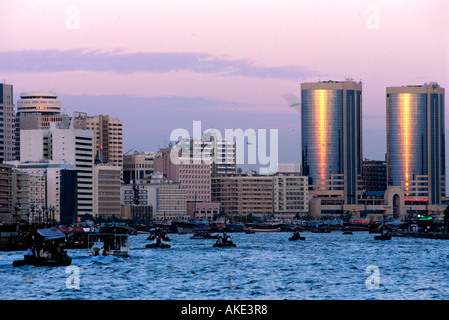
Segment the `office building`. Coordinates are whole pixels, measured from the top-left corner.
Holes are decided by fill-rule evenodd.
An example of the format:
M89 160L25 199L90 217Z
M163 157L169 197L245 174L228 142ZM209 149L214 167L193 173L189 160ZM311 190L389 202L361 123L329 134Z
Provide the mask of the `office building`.
M0 161L11 161L15 160L16 153L15 136L15 113L13 101L13 86L8 84L0 84Z
M75 166L68 164L64 161L45 160L41 160L36 162L23 162L15 161L8 163L14 166L18 172L23 172L28 176L29 188L28 204L26 208L29 218L32 223L43 223L53 221L48 219L53 219L58 223L68 225L75 223L77 220L77 174ZM48 216L51 211L52 217Z
M92 131L83 129L85 127L84 120L86 115L76 113L72 119L70 127L66 127L63 123L51 123L49 129L21 130L21 143L20 158L22 162L30 161L37 162L43 159L58 161L62 161L75 166L77 173L77 194L78 216L93 215L94 198L93 189L94 162L93 153L94 144Z
M57 99L57 95L54 93L32 92L28 92L20 94L20 98L17 102L17 110L15 128L15 159L20 161L20 130L41 129L48 129L51 122L64 122L67 126L70 121L70 116L66 114L61 114L61 102Z
M132 180L139 179L148 179L153 175L154 171L154 159L157 155L153 153L144 152L140 153L136 151L135 153L123 156L123 182L128 185Z
M387 141L387 171L388 185L395 186L402 186L405 193L405 202L416 201L417 203L435 205L442 204L446 197L445 182L445 134L444 89L435 83L420 85L414 85L386 88Z
M303 218L308 215L309 207L308 184L308 177L300 175L300 174L295 167L287 167L286 165L278 166L285 171L279 171L273 175L273 191L274 209L273 209L275 218L278 218L284 220L289 220Z
M309 187L311 195L320 194L339 194L344 204L356 204L362 191L362 84L347 80L343 81L325 81L314 83L301 83L301 125L302 147L302 175L309 177Z
M152 207L151 212L151 217L156 220L162 221L181 220L187 219L186 190L180 184L169 181L161 175L154 175L151 179L135 180L130 184L121 184L121 202L122 206ZM132 209L122 208L122 212L135 211L139 211L139 209ZM146 212L146 209L142 209L143 211Z
M110 219L111 218L120 218L121 214L120 192L121 184L121 167L108 164L103 164L99 163L94 165L94 215L93 213L94 218Z
M387 170L386 161L374 160L363 160L363 191L385 191L387 188Z
M272 216L274 212L274 193L273 176L245 174L236 174L232 175L220 176L212 178L212 202L221 203L221 210L228 216L239 216L243 217L250 216L261 218L267 218Z
M107 115L100 115L96 116L86 116L86 129L90 130L94 132L94 144L95 158L96 162L107 163L113 165L122 167L123 163L123 125L122 121L116 118L113 118Z

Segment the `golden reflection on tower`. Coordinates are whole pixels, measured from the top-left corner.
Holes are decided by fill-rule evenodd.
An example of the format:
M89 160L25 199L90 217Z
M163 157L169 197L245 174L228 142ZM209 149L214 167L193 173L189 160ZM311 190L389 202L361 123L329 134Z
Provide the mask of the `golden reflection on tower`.
M400 95L399 96L399 104L402 108L403 121L402 126L404 141L403 140L404 158L405 182L406 195L408 195L409 185L409 178L410 156L410 115L410 94L405 93Z
M322 185L321 189L324 190L325 188L325 177L326 179L325 173L327 165L326 161L327 157L327 133L326 122L327 124L326 114L327 94L328 94L327 90L317 90L317 116L319 125L318 130L320 131L316 133L319 138L320 158L320 166L319 164L320 171L319 175L321 180L320 184Z

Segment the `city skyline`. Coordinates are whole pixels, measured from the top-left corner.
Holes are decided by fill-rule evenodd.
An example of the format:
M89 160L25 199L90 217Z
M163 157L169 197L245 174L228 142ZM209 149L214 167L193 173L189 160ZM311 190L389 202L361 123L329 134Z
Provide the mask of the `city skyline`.
M204 127L227 128L279 128L279 162L301 162L300 114L282 98L288 92L300 97L300 83L351 78L363 82L362 121L363 158L383 160L386 152L386 122L385 91L387 87L418 84L435 81L443 88L449 87L447 62L448 50L447 32L449 23L446 18L449 5L446 1L388 3L381 1L336 2L332 1L310 2L250 2L240 3L195 1L167 4L163 1L141 2L111 2L59 1L23 2L7 1L0 4L4 17L0 25L0 69L4 82L14 86L14 103L16 107L20 93L32 91L57 92L63 112L85 111L90 115L107 114L124 122L124 151L133 150L156 152L158 148L168 145L170 133L175 128L191 128L192 120L202 120Z

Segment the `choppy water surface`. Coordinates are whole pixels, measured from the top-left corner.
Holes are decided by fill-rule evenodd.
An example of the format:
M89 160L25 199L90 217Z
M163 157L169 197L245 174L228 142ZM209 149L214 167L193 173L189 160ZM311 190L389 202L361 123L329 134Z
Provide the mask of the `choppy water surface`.
M104 257L89 257L86 250L67 250L72 259L72 267L36 267L32 266L12 267L12 260L21 259L24 252L0 252L0 299L44 299L48 300L75 299L135 300L148 299L154 300L237 299L260 300L301 299L326 300L343 299L449 299L449 240L394 238L390 241L377 241L373 239L374 235L366 232L357 232L352 235L344 235L337 231L327 234L301 233L306 237L306 241L288 241L290 233L231 234L233 241L237 244L237 248L212 248L214 240L189 239L191 235L170 234L171 249L145 249L147 235L130 236L130 258Z

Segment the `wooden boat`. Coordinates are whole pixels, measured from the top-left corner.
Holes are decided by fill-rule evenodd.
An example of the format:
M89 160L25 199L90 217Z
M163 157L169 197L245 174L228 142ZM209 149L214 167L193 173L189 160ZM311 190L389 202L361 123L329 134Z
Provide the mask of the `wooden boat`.
M194 234L191 237L191 239L218 239L219 235L214 235L210 233L211 229L212 228L198 228L194 230Z
M383 235L374 236L374 239L377 240L391 240L391 235L387 234L381 234Z
M119 234L113 233L96 233L88 235L88 252L90 256L104 256L111 255L119 257L128 257L129 255L128 233L123 233Z
M64 253L62 253L61 257L57 258L37 257L34 255L24 255L24 260L17 260L13 262L13 266L15 267L27 265L42 266L68 266L70 265L72 260L71 257L67 256L64 250Z
M300 233L295 233L292 235L293 236L289 238L289 241L301 240L305 240L305 237L302 237L298 234Z
M236 247L236 243L235 245L232 241L229 241L227 242L220 243L216 243L212 246L215 247Z
M12 263L14 267L27 265L42 266L67 266L71 264L72 259L68 256L66 251L62 249L63 247L63 242L66 238L65 234L56 228L52 228L38 229L34 227L29 229L29 232L24 237L24 241L29 245L28 250L25 254L23 260L17 260Z
M150 243L152 244L148 244L144 247L147 248L168 248L172 247L168 244L164 243Z

